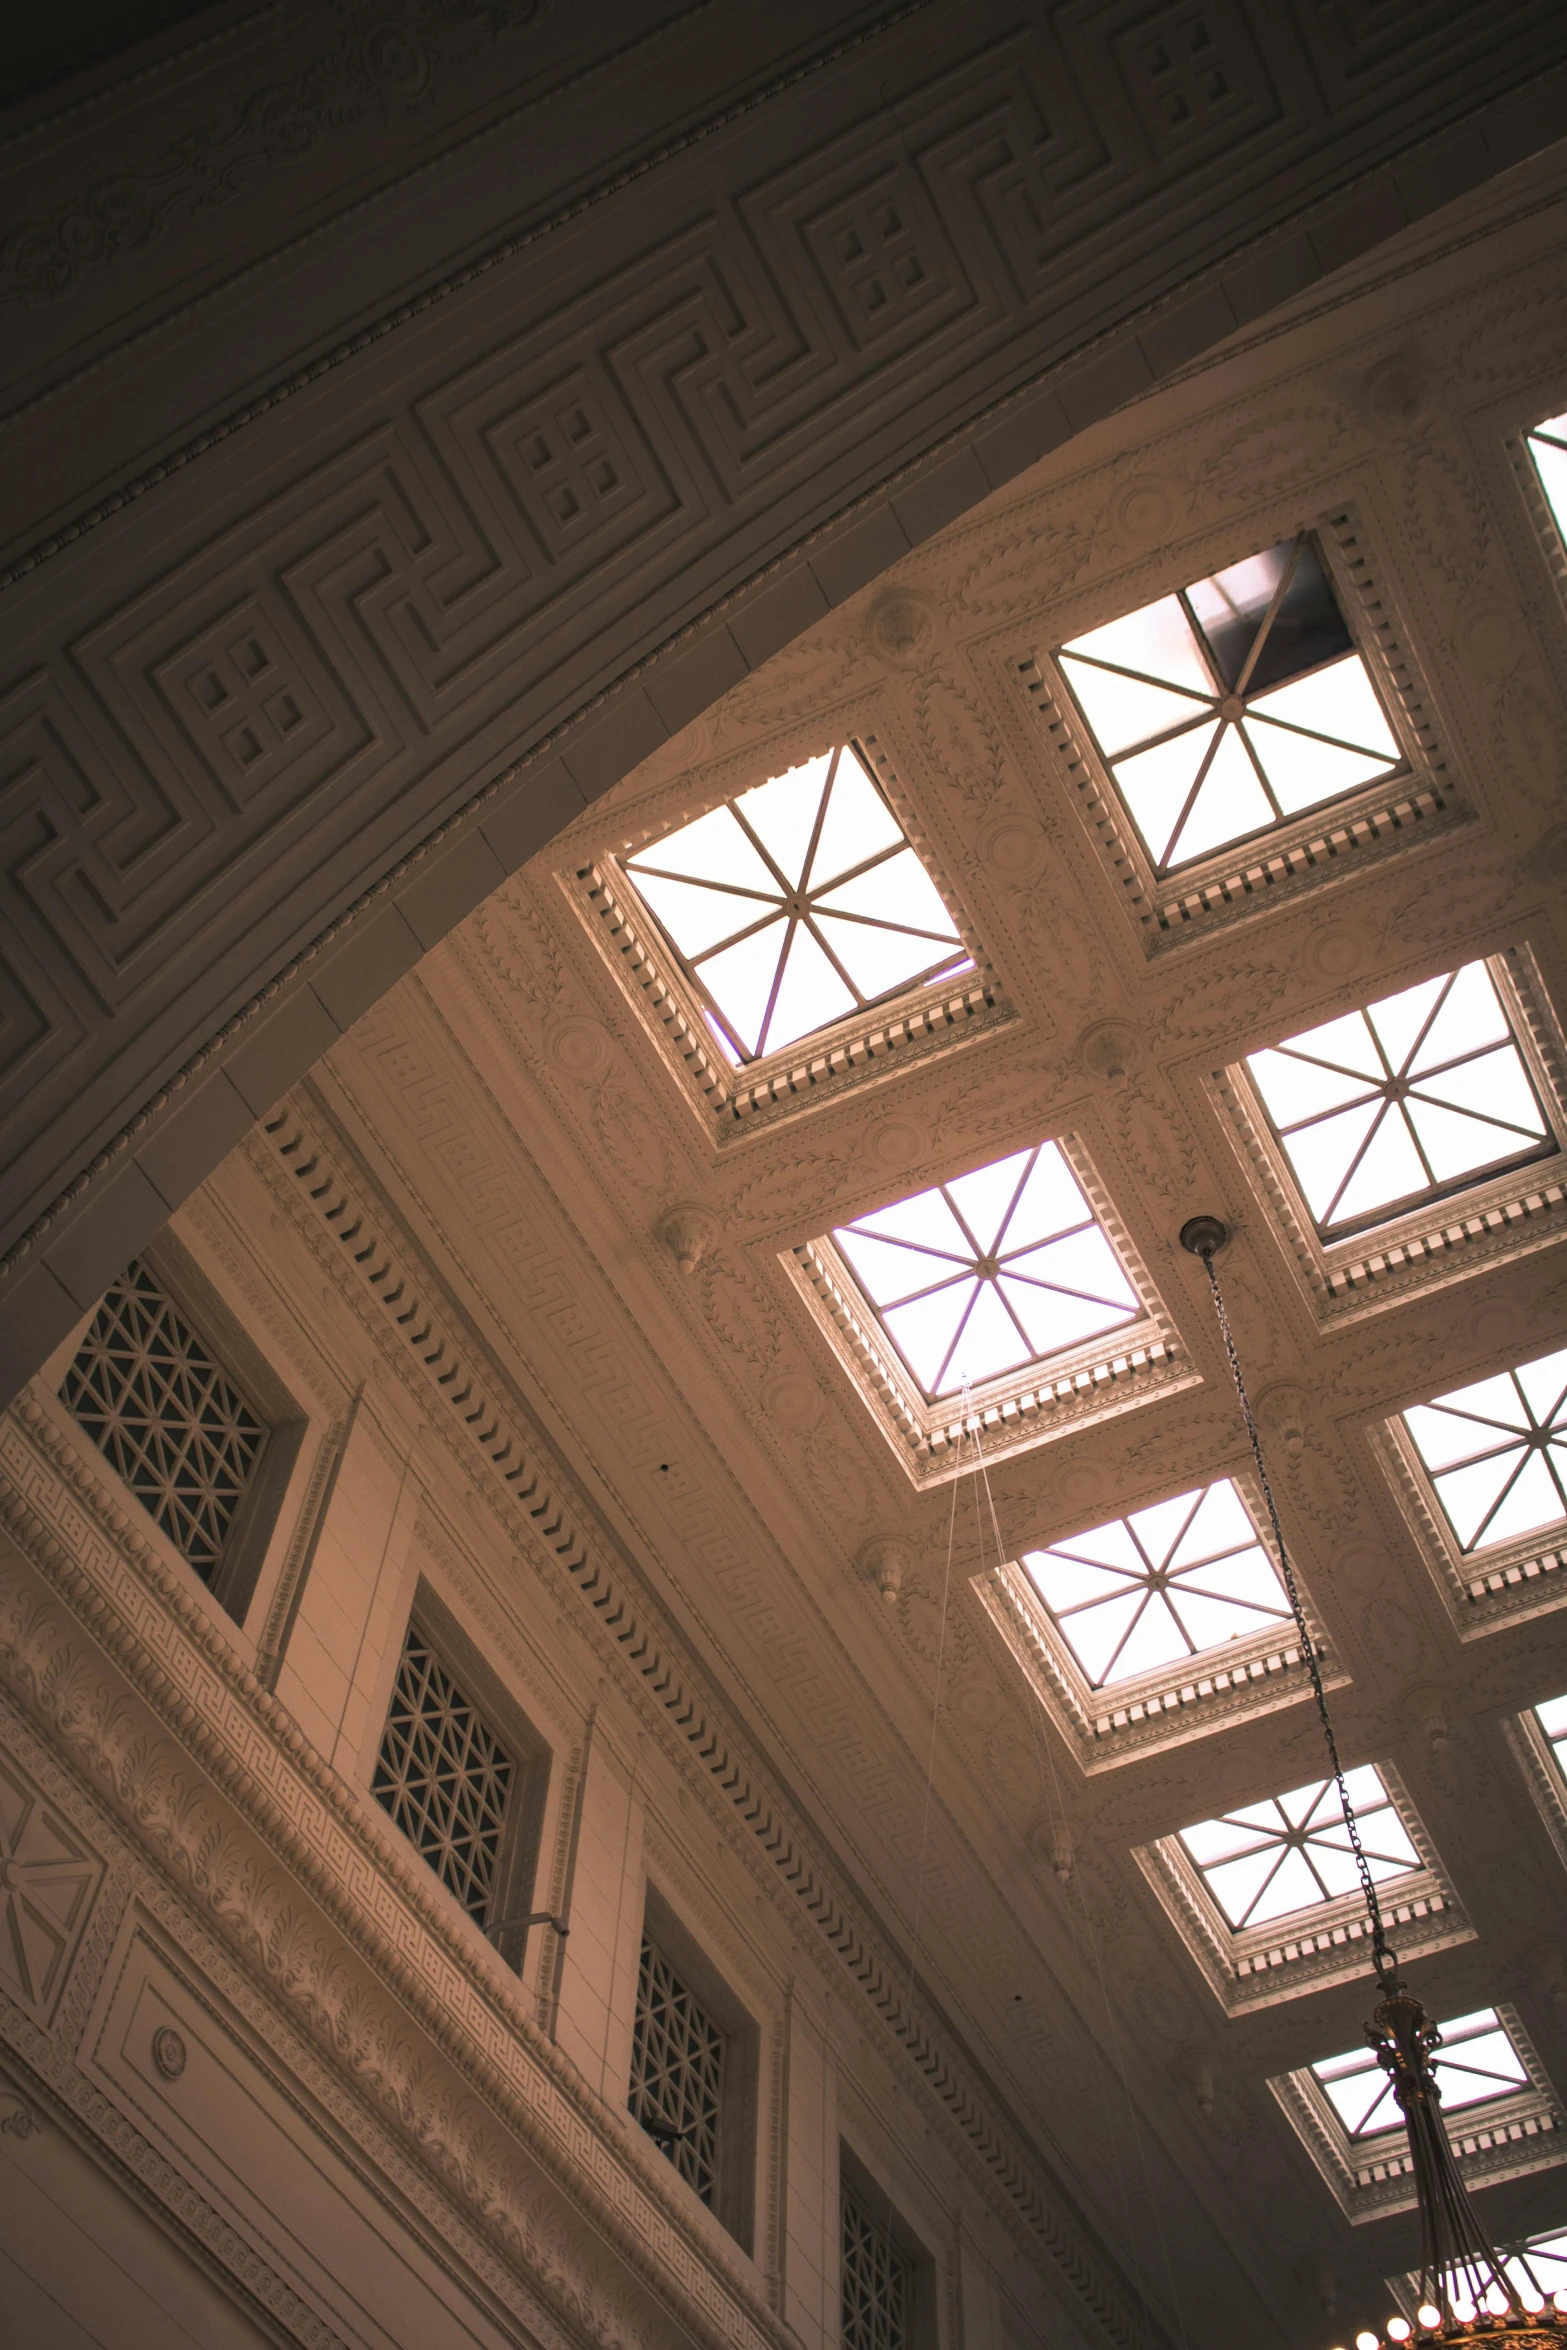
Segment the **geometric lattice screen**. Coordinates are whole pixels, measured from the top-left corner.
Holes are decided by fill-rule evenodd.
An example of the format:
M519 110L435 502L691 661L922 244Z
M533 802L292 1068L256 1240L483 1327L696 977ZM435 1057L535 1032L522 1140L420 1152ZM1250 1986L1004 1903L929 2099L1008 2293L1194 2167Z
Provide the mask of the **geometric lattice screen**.
M887 2218L876 2219L846 2186L841 2197L841 2337L844 2350L908 2350L912 2266L893 2243Z
M146 1266L134 1260L108 1290L60 1388L60 1398L169 1539L204 1580L211 1581L222 1558L225 1542L266 1443L268 1427L190 1328Z
M712 2209L718 2182L718 2140L726 2046L725 2035L667 1961L645 1936L642 1942L628 2106L636 2122L653 2137L679 2174Z
M421 1637L411 1626L407 1634L371 1790L460 1904L482 1926L487 1920L514 1767L512 1758Z

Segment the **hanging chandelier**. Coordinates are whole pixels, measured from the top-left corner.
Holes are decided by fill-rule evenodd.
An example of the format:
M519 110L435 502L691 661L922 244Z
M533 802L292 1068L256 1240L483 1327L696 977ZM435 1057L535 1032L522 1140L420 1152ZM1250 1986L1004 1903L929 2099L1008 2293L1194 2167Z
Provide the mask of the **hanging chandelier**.
M1315 1647L1289 1559L1214 1262L1229 1239L1228 1227L1217 1217L1199 1215L1182 1226L1179 1242L1204 1265L1270 1525L1284 1588L1296 1625L1371 1929L1372 1954L1380 1995L1365 2034L1389 2080L1406 2125L1422 2237L1414 2321L1400 2312L1384 2319L1381 2334L1366 2329L1354 2336L1356 2350L1383 2350L1383 2344L1429 2346L1492 2340L1509 2350L1567 2350L1567 2291L1546 2300L1523 2255L1502 2256L1494 2247L1459 2170L1446 2133L1436 2075L1440 2032L1399 1976L1344 1777Z

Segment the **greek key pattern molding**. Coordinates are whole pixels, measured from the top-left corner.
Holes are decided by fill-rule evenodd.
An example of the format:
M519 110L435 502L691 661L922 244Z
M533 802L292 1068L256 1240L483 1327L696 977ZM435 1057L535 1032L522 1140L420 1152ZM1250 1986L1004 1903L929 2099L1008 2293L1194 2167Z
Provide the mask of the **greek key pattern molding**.
M711 134L702 205L633 256L627 207L575 271L587 289L544 315L515 284L510 249L375 329L384 421L341 443L259 508L240 509L261 452L230 451L165 543L167 568L53 646L50 622L0 706L0 777L17 826L0 893L12 958L0 982L0 1095L22 1148L101 1077L144 1101L208 1026L134 1066L117 1039L176 1029L196 998L232 1006L366 901L363 888L469 804L500 743L540 746L596 711L604 723L565 742L565 794L589 797L679 724L684 687L641 666L888 484L1019 391L1159 301L1171 235L1206 223L1207 268L1253 229L1256 191L1295 158L1316 200L1414 135L1417 96L1450 111L1560 58L1561 26L1533 5L1515 11L1516 60L1460 96L1456 69L1469 36L1428 29L1391 55L1340 55L1332 13L1301 20L1342 116L1285 96L1269 11L1208 10L1200 57L1186 10L1169 6L1130 25L1116 5L1083 22L1037 21L942 74L923 68L909 97L816 143L812 105L790 89ZM909 540L885 508L852 539L820 544L814 574L790 571L798 625L860 584ZM1153 380L1168 359L1157 334L1101 352L1049 424L1024 427L1039 447ZM436 337L416 321L461 285L466 326ZM25 1225L65 1170L27 1161ZM373 380L349 354L344 396L364 415ZM504 866L476 848L474 877L494 883ZM599 697L644 673L608 713Z

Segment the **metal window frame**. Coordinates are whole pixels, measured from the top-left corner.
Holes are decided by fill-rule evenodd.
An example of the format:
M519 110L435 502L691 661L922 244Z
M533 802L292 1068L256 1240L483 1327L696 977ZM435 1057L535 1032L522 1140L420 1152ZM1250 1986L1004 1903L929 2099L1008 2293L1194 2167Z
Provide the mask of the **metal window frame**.
M682 798L678 815L616 851L606 847L556 879L708 1139L723 1149L768 1126L1007 1027L1018 1016L894 770L888 749L872 727L847 723L826 746L818 721L809 732L745 754L743 767ZM753 1062L731 1069L709 1030L701 989L621 861L752 788L763 761L780 760L775 772L852 743L946 905L974 970L903 989Z
M1070 1131L1046 1137L1058 1144L1143 1307L1135 1318L1101 1335L972 1388L966 1404L961 1392L927 1403L881 1324L880 1317L827 1232L779 1253L781 1262L808 1314L916 1487L947 1481L967 1465L962 1439L977 1424L990 1459L1031 1448L1064 1433L1198 1383L1200 1374L1179 1345L1174 1325L1123 1222L1115 1213L1078 1136ZM998 1157L1042 1139L1035 1134L997 1148ZM874 1198L851 1208L856 1215L886 1203ZM929 1184L914 1184L892 1194L894 1201Z
M987 1614L1057 1728L1089 1776L1311 1697L1311 1688L1294 1626L1285 1622L1215 1646L1194 1656L1102 1688L1091 1686L1034 1587L1020 1554L972 1577L973 1586ZM1202 1482L1229 1479L1239 1492L1265 1552L1278 1563L1255 1475L1241 1465L1213 1469ZM1344 1687L1349 1677L1332 1652L1308 1598L1307 1609L1325 1686ZM1158 1493L1125 1506L1121 1517L1165 1498ZM1042 1535L1032 1548L1069 1538L1069 1530Z
M1360 1890L1239 1931L1232 1929L1178 1835L1174 1832L1132 1852L1141 1872L1225 2013L1234 2017L1364 1974L1369 1963L1369 1927ZM1388 1927L1397 1927L1400 1958L1414 1959L1470 1941L1476 1937L1395 1767L1381 1756L1370 1757L1419 1859L1418 1867L1378 1887ZM1254 1793L1237 1792L1234 1804L1266 1799L1277 1791L1266 1784Z
M1503 2000L1491 2003L1529 2077L1528 2085L1476 2105L1454 2108L1448 2119L1449 2139L1466 2177L1474 2184L1490 2184L1567 2162L1567 2117L1514 2006ZM1400 2124L1359 2142L1352 2139L1309 2065L1270 2080L1268 2086L1348 2219L1357 2225L1416 2207L1407 2135Z
M1552 1155L1493 1175L1477 1177L1445 1198L1420 1203L1363 1232L1324 1242L1243 1058L1211 1072L1211 1093L1233 1133L1243 1172L1266 1222L1279 1230L1308 1302L1323 1326L1359 1318L1411 1294L1427 1293L1495 1264L1553 1244L1567 1234L1567 1042L1528 941L1458 960L1486 960L1558 1146ZM1361 1006L1361 995L1342 988L1303 1019L1304 1027ZM1263 1035L1251 1049L1262 1049L1274 1039ZM1416 984L1418 969L1403 984Z
M1474 820L1450 769L1408 651L1409 628L1396 610L1373 539L1354 499L1346 499L1310 515L1280 513L1265 546L1306 529L1312 534L1343 616L1403 754L1403 769L1180 867L1161 878L1052 651L1035 650L1015 660L1016 674L1054 755L1075 787L1080 811L1150 958L1301 894L1319 890ZM1217 543L1212 561L1194 574L1192 550L1185 551L1179 576L1161 580L1144 570L1135 599L1099 585L1058 646L1258 552L1255 534L1238 543L1233 535Z

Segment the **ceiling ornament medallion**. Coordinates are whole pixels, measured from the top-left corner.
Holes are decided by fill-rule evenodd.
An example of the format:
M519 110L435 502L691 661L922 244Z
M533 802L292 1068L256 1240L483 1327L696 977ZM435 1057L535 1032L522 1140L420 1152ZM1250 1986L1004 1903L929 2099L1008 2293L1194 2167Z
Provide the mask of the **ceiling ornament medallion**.
M1370 1924L1373 1962L1381 1995L1365 2033L1405 2124L1422 2234L1415 2320L1398 2312L1383 2322L1388 2343L1450 2344L1494 2337L1514 2350L1567 2350L1567 2292L1558 2292L1550 2305L1521 2254L1504 2260L1492 2244L1455 2159L1445 2125L1434 2062L1443 2034L1403 1982L1387 1939L1374 1869L1362 1841L1339 1753L1312 1637L1285 1544L1214 1261L1228 1242L1228 1229L1216 1216L1198 1216L1181 1228L1180 1242L1202 1261L1277 1549L1276 1554L1310 1674L1332 1779ZM1355 2350L1382 2350L1382 2335L1364 2328L1355 2335Z
M858 1554L858 1563L865 1576L874 1583L882 1599L890 1606L895 1605L913 1570L913 1552L909 1542L899 1537L875 1537L863 1544Z
M690 1203L676 1203L664 1212L656 1228L656 1236L670 1251L683 1275L692 1275L703 1258L711 1254L717 1240L717 1227L711 1215L701 1206Z
M980 832L978 845L982 860L998 872L1015 879L1028 879L1038 870L1044 855L1045 837L1042 827L1031 816L1008 814L994 820Z
M607 1066L610 1049L609 1033L597 1022L578 1015L554 1022L546 1032L545 1045L550 1058L569 1076L583 1083L595 1082Z
M1125 1090L1143 1060L1144 1047L1141 1033L1130 1022L1112 1018L1093 1023L1082 1032L1076 1046L1077 1057L1086 1075L1114 1090Z

